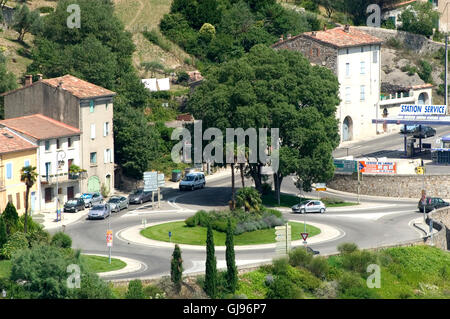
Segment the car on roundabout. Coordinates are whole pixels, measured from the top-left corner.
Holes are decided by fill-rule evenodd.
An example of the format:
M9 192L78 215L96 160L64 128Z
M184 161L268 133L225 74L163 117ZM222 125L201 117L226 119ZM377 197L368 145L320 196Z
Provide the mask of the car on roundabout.
M144 191L144 189L142 188L140 188L136 190L131 194L129 195L128 200L130 204L142 204L145 202L152 200L152 191Z
M97 204L93 206L92 207L89 212L88 214L88 218L89 220L94 219L105 219L111 215L111 208L109 204L107 203L103 203L105 204Z
M291 207L293 213L303 213L301 214L308 213L315 213L315 212L324 214L326 210L326 208L325 204L322 201L318 200L306 200L304 201Z
M206 183L204 173L198 172L193 172L195 173L191 173L187 174L179 184L179 189L180 191L185 190L187 189L192 190L199 188L204 188Z

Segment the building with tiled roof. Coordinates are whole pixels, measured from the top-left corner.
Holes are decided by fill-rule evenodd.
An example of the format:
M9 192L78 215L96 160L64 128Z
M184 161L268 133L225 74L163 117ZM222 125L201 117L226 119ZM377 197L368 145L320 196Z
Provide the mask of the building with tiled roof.
M0 212L3 212L8 202L11 202L16 208L20 215L25 212L26 185L20 180L21 174L21 169L26 166L36 166L37 160L37 145L31 141L21 136L12 130L4 127L0 129ZM30 189L34 206L36 200L36 195L37 185L36 184Z
M38 75L38 81L33 82L32 75L26 75L25 85L21 88L4 93L5 116L7 120L39 114L79 130L81 155L80 166L87 171L87 179L82 181L81 192L99 192L102 184L111 191L114 186L114 145L112 132L113 116L113 100L116 93L107 89L70 75L47 79L43 79L42 75ZM49 134L69 129L59 126L49 129ZM31 124L37 134L43 134L44 129L39 132L38 125ZM20 121L42 121L40 117L25 119Z
M350 26L344 26L327 30L307 32L292 37L282 38L271 47L277 50L284 49L299 51L314 65L328 68L337 76L340 86L339 93L341 102L337 109L336 116L339 122L341 142L373 136L377 135L377 128L371 121L379 115L380 80L381 65L380 61L382 40Z

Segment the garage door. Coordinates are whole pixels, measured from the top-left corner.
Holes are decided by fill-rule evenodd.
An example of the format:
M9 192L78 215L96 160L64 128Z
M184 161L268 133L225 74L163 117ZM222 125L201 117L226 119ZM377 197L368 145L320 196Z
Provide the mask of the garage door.
M100 192L100 181L98 177L97 176L93 176L89 178L88 183L88 192Z

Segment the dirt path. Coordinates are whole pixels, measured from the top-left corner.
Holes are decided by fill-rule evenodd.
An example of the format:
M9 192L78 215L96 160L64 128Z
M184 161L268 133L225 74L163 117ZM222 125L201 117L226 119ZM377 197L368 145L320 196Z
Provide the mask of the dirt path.
M133 26L137 19L140 15L141 14L144 7L144 2L143 4L142 0L137 0L139 3L140 8L139 8L134 16L134 17L129 23L125 25L125 29L129 31L131 30L129 29ZM113 2L117 4L122 2L123 1L128 1L126 0L116 0Z

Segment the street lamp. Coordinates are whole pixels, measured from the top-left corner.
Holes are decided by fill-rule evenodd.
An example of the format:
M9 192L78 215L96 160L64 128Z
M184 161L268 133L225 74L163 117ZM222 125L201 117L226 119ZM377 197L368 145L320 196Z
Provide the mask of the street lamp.
M56 205L57 221L62 219L60 217L61 215L59 201L59 196L58 177L58 171L60 167L60 166L64 165L64 160L66 156L66 153L62 150L58 150L56 153L56 199Z

